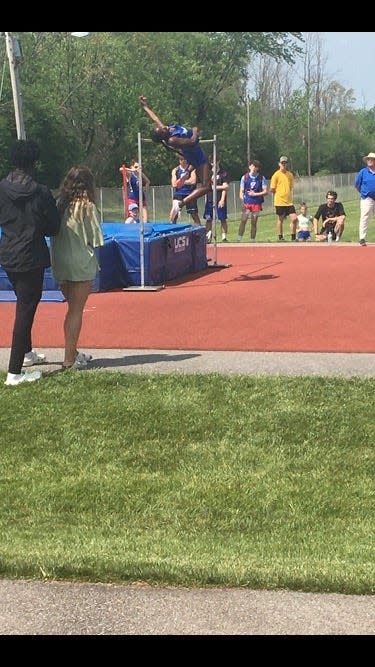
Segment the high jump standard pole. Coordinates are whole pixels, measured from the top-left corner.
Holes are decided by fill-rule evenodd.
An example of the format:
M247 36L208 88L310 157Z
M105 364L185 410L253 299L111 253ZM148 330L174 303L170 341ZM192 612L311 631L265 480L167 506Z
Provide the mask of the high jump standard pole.
M144 237L143 196L142 164L141 133L138 132L138 161L139 167L138 171L139 187L139 210L140 222L139 227L140 235L139 233L140 255L140 265L141 285L133 285L123 288L123 291L159 291L165 287L165 285L159 285L153 286L149 285L145 285L144 247Z
M212 143L213 162L212 167L213 174L212 181L212 192L213 196L212 207L212 225L213 251L213 263L208 266L209 269L223 268L227 268L231 266L231 264L219 264L217 261L217 236L216 232L217 214L217 143L217 139L215 134L212 139L206 140L201 140L200 143Z

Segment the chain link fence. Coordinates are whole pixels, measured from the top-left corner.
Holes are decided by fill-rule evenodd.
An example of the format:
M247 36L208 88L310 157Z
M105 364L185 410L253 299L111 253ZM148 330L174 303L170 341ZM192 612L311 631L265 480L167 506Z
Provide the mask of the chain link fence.
M297 177L295 181L294 193L294 203L297 209L303 200L312 210L325 201L325 195L328 190L335 190L338 194L338 200L343 202L352 201L359 196L354 187L355 173L346 174L330 175L319 177ZM168 222L172 201L172 188L168 186L151 186L147 193L148 222ZM123 192L121 188L99 188L99 196L102 221L124 221L124 211ZM228 221L239 221L242 209L239 197L239 181L231 183L228 194ZM269 194L265 199L263 206L264 214L274 213L273 195ZM193 222L183 207L179 221L184 224ZM198 209L203 225L204 198L200 198L198 202Z

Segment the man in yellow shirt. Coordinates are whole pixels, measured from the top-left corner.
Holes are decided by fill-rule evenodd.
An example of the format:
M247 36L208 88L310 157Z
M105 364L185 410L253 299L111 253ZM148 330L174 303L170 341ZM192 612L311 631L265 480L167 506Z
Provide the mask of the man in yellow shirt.
M281 242L285 241L283 234L283 226L284 220L288 215L290 218L291 240L296 241L296 231L298 219L293 202L293 198L292 193L294 185L294 176L288 169L288 158L285 156L281 156L279 162L279 169L272 175L270 183L270 190L274 195L274 204L277 217L276 227L276 231L278 235L278 240Z

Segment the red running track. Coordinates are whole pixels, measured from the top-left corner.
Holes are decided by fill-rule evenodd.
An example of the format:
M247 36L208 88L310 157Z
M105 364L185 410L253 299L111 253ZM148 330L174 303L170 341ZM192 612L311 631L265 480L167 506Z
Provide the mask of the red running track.
M168 282L165 289L158 291L119 291L91 294L86 305L79 346L86 348L171 349L192 350L273 351L375 353L374 285L375 263L375 246L305 246L297 245L217 246L217 264L232 264L227 268L215 268ZM38 307L33 332L33 346L38 347L63 347L63 326L66 304L42 302ZM0 347L10 347L15 303L0 303L1 324L0 331Z

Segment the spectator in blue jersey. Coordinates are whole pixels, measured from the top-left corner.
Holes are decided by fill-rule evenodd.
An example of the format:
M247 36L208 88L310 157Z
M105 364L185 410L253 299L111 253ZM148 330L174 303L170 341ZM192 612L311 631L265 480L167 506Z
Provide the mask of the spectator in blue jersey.
M176 124L170 125L165 125L148 105L146 97L140 96L139 100L145 111L154 123L156 124L156 128L152 131L151 136L152 140L157 143L161 143L165 147L180 154L187 160L190 172L196 168L197 179L200 185L188 195L181 200L175 203L172 209L170 218L171 222L175 222L179 214L181 208L187 204L207 194L212 189L211 178L211 168L206 155L199 144L199 127L187 128Z
M238 243L242 241L248 218L250 218L251 222L250 241L254 242L256 238L258 217L262 209L262 205L264 201L264 196L268 195L268 188L267 181L261 173L261 163L257 160L250 160L248 166L248 171L241 177L240 184L240 190L239 197L242 202L243 206L237 239Z
M173 200L172 209L170 217L171 217L175 204L179 202L189 195L196 187L197 178L196 175L196 170L189 171L189 166L186 160L183 156L179 156L179 164L171 171L171 183L173 190ZM201 223L198 211L197 201L196 199L186 204L186 212L192 216L193 222L196 225L200 226ZM173 221L176 222L177 218Z
M139 164L137 160L132 160L129 168L124 165L118 170L122 173L125 171L128 188L128 205L136 203L139 208ZM150 185L150 180L142 169L142 191L143 213L143 218L144 222L148 222L147 203L146 199L147 195L147 191Z
M216 199L217 203L216 208L217 218L221 224L221 230L222 242L227 242L228 225L227 222L227 195L229 188L229 179L227 171L221 167L219 158L217 158L216 165ZM206 234L207 242L211 244L212 236L213 204L213 189L207 193L205 205L204 216L206 223ZM214 165L211 160L211 164L212 170ZM212 183L214 183L214 176L212 176Z
M363 158L366 163L366 167L362 168L358 173L355 180L355 187L360 194L360 212L359 235L359 242L361 246L366 246L366 237L369 221L371 217L375 217L375 153L370 153Z

